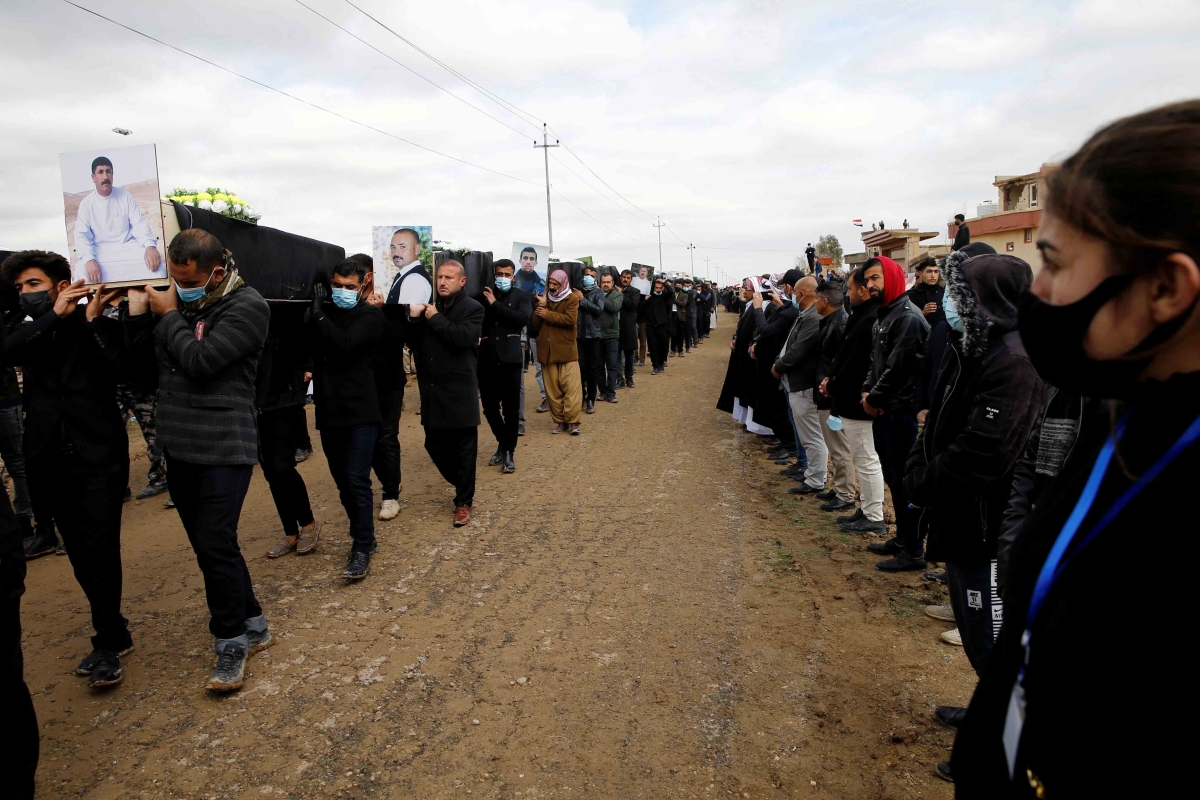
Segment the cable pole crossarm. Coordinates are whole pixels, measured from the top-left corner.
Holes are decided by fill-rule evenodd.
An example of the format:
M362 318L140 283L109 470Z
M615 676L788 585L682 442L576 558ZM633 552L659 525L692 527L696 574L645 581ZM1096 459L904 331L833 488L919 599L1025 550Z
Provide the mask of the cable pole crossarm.
M548 142L548 137L547 126L543 123L543 144L538 144L535 139L532 146L536 149L543 149L545 174L548 231L549 245L549 249L551 253L555 253L553 241L550 187L548 161L549 157L548 153L550 148L559 147L561 143L557 139L553 145Z

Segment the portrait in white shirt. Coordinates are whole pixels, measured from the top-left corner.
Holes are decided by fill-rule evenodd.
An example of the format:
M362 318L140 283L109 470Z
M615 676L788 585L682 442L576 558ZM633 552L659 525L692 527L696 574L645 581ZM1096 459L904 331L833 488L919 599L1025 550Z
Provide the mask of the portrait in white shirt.
M429 302L432 297L431 266L432 260L432 226L373 226L372 239L376 265L375 282L376 289L385 299L387 304L420 304ZM415 270L423 274L412 274Z
M166 277L166 264L163 255L163 230L154 144L59 155L62 168L67 231L72 253L72 278L94 283L143 282ZM84 179L91 184L91 191L78 191Z

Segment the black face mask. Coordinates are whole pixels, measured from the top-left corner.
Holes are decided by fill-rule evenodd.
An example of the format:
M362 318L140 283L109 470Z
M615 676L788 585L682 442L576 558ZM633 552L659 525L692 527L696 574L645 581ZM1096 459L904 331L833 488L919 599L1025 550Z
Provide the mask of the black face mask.
M1022 297L1018 310L1018 328L1025 348L1035 369L1044 380L1066 392L1094 398L1117 399L1127 398L1136 392L1139 376L1150 360L1148 350L1170 337L1187 318L1187 314L1158 329L1129 354L1141 356L1126 360L1096 360L1087 356L1083 344L1089 326L1100 309L1129 286L1134 278L1128 275L1117 275L1105 279L1087 295L1072 304L1054 306L1043 302L1028 292Z
M31 318L36 319L40 317L52 309L53 303L50 298L47 290L42 291L21 293L19 296L19 303L21 311Z

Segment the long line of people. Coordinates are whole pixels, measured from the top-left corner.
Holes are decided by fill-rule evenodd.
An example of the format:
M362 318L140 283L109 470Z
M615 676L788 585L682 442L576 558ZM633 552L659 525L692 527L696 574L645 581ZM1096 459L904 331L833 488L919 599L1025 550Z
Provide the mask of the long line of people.
M742 284L742 309L718 406L762 441L766 456L785 468L793 495L813 495L823 512L855 511L836 520L840 530L866 536L882 572L918 571L947 585L951 609L930 614L950 620L979 681L969 707L937 706L933 716L958 731L950 760L936 766L961 798L1161 796L1185 783L1187 767L1168 716L1177 701L1192 694L1183 658L1175 650L1190 583L1183 558L1153 558L1149 606L1118 586L1137 573L1131 562L1152 543L1180 550L1187 492L1200 460L1195 384L1200 373L1200 226L1200 101L1189 101L1120 120L1099 131L1051 177L1038 242L1044 264L1036 276L1028 263L979 243L960 242L942 263L924 267L907 293L902 268L886 256L869 258L843 281L816 281L796 270ZM895 529L884 521L884 485L890 490ZM927 559L945 565L944 572L928 571Z

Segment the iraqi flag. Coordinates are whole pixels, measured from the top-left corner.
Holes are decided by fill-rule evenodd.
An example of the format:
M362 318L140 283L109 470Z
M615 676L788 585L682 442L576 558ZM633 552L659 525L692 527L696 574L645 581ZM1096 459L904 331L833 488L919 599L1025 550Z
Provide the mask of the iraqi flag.
M860 219L855 219L853 220L852 221L855 227L863 227L862 220Z

